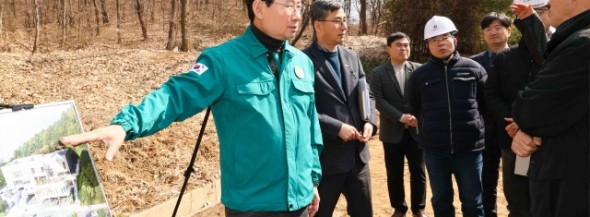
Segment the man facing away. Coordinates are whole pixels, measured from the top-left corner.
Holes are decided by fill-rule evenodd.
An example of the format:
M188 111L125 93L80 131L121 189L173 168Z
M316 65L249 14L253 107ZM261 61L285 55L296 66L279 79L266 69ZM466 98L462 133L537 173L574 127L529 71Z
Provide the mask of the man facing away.
M310 10L311 18L316 38L304 51L313 61L316 75L315 86L316 105L323 137L324 149L320 158L323 176L318 189L322 200L318 213L319 217L331 217L336 204L341 193L346 197L348 214L352 217L369 217L373 215L371 200L368 139L376 132L376 113L374 107L374 100L370 98L370 106L364 109L370 112L366 120L360 115L362 109L359 105L361 86L366 85L365 76L359 57L356 53L340 45L347 31L347 18L341 4L334 1L319 0L313 3Z
M452 176L455 175L464 216L473 217L483 217L481 173L482 167L482 151L484 147L484 123L480 111L483 105L483 86L487 77L485 69L475 61L460 56L455 49L457 41L454 35L458 30L449 18L440 16L433 16L425 25L424 39L432 56L431 60L423 65L411 74L406 84L406 92L405 96L411 112L418 119L419 135L419 143L424 151L424 159L429 176L430 184L432 191L432 204L435 216L454 217L455 213L453 205L453 187Z
M124 108L115 117L109 126L78 135L63 138L61 143L76 145L92 141L102 141L109 147L105 158L111 160L124 141L150 135L177 121L182 121L210 106L215 120L219 139L222 193L221 200L226 208L226 216L234 217L257 216L290 217L312 217L318 208L319 198L315 185L320 182L321 172L319 157L322 147L321 132L315 107L313 64L305 54L288 44L286 40L293 37L300 24L302 7L300 0L247 0L246 3L251 24L241 36L215 47L204 50L189 72L171 78L159 88L145 97L138 106L130 105Z
M529 6L520 4L515 4L511 7L517 18L514 23L522 35L519 43L500 52L494 59L494 67L488 73L488 79L485 86L486 110L489 117L498 128L498 144L501 149L502 161L503 188L507 203L507 208L511 217L531 217L530 208L530 200L528 178L520 174L515 174L516 156L510 148L512 137L518 128L512 120L512 104L525 85L535 78L544 61L542 56L547 40L543 23L538 15L533 13L533 8ZM486 142L486 151L489 146Z
M514 121L519 128L514 136L511 148L518 156L531 156L528 173L531 201L531 210L534 217L585 217L590 216L590 179L588 170L589 166L589 106L590 42L590 0L551 0L551 24L557 27L546 48L544 65L532 82L528 83L515 100L512 110Z
M485 129L485 148L482 154L483 159L482 180L482 185L483 189L482 200L484 208L484 213L486 217L497 217L497 207L496 203L497 193L497 187L499 175L499 167L501 155L500 147L498 144L498 128L487 111L484 115ZM486 69L486 74L490 72L494 65L493 63L495 58L498 53L508 48L508 39L511 34L511 19L504 14L496 12L489 12L482 20L480 24L487 47L487 50L475 55L470 58L476 61Z
M425 217L424 213L426 193L426 183L425 168L422 149L417 145L417 137L416 118L405 109L404 92L406 80L421 64L409 61L410 53L410 37L403 32L397 32L390 35L386 40L386 51L389 57L388 61L374 69L372 73L371 90L374 95L377 109L380 113L380 132L379 137L383 144L389 196L391 206L395 211L392 217L404 217L409 208L405 201L404 182L404 158L407 158L410 174L411 196L411 207L414 217Z

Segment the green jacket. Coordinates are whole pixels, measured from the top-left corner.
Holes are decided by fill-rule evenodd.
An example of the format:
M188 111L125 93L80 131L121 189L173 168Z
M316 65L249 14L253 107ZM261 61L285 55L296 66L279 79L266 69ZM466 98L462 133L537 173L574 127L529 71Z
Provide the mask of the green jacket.
M323 145L315 104L314 91L314 74L312 62L304 53L285 43L282 64L277 60L277 68L280 72L280 79L275 79L266 56L267 50L253 34L249 26L243 35L220 45L204 50L189 72L171 78L158 89L151 93L137 106L130 105L124 108L114 119L111 124L121 125L127 132L126 141L150 135L168 126L173 122L184 120L211 105L220 143L222 202L228 208L240 211L292 211L306 207L313 199L313 183L319 183L321 176L319 158Z

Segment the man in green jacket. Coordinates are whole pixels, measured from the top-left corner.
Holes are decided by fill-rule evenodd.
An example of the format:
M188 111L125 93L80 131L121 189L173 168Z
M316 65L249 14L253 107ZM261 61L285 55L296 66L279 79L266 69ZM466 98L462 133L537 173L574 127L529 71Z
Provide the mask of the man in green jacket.
M86 133L62 138L62 143L76 145L93 141L102 141L109 147L105 157L110 161L124 141L151 135L177 121L182 121L210 106L215 120L220 143L222 202L226 207L226 216L313 216L318 209L319 197L316 187L321 177L319 158L322 148L322 138L315 106L313 65L310 59L302 52L288 44L286 40L293 37L299 27L302 6L300 1L270 0L246 0L251 24L241 36L215 47L204 50L188 72L171 78L159 88L151 93L138 105L129 105L116 115L109 126ZM251 133L254 127L258 133Z

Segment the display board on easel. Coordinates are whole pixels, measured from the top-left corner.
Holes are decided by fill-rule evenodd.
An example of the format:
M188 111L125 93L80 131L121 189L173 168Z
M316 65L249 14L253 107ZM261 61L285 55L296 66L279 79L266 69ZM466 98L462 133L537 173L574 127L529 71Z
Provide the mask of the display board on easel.
M31 106L5 106L9 109L0 110L0 216L85 216L108 217L112 216L89 149L87 145L81 145L77 147L65 147L59 144L59 139L63 136L82 133L83 129L74 101L63 102Z

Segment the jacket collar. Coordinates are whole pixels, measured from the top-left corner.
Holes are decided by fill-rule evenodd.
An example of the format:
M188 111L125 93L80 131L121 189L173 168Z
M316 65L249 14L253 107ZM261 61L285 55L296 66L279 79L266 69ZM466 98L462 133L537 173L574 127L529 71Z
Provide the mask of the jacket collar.
M451 59L448 62L444 62L447 61L439 58L437 58L431 55L431 59L430 61L435 64L440 65L452 65L457 62L460 56L459 52L456 50L455 50L452 55Z
M252 31L252 26L248 26L242 36L244 38L248 48L250 52L253 57L257 58L261 56L265 56L268 52L268 50L262 43L254 34ZM283 41L283 48L284 54L290 57L291 50L292 48L288 45L287 41Z
M590 10L581 13L565 21L558 27L553 35L552 35L551 39L547 45L545 56L547 57L550 52L554 49L562 42L568 38L573 33L582 29L590 27Z

